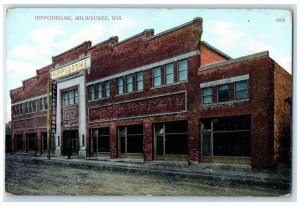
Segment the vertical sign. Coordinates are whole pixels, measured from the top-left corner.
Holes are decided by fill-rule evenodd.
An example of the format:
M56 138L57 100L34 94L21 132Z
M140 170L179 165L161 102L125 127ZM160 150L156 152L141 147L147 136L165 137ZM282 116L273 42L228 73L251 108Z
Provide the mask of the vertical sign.
M51 98L51 125L50 123L51 127L51 137L53 138L56 132L56 113L57 109L56 111L57 101L57 86L55 82L52 82L51 89L52 93Z

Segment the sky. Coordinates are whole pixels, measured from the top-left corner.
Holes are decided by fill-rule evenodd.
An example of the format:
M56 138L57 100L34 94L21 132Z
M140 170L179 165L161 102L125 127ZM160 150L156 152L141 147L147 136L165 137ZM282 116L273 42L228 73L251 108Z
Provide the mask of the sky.
M92 46L107 39L112 36L118 36L120 41L141 32L145 29L154 29L156 34L185 23L197 17L203 17L203 29L202 40L207 42L228 55L235 58L259 52L268 50L271 58L281 65L286 70L291 74L292 40L292 21L291 14L288 10L262 9L142 9L128 9L124 8L120 9L80 8L22 8L8 10L6 14L4 39L5 53L5 73L6 77L5 88L5 100L6 110L5 123L11 119L9 90L22 86L22 81L36 75L36 70L51 64L51 57L54 56L88 40L92 41ZM71 16L72 21L62 20L36 20L35 16ZM95 20L81 21L75 20L76 16L108 16L108 20ZM122 20L112 20L111 16L120 16Z

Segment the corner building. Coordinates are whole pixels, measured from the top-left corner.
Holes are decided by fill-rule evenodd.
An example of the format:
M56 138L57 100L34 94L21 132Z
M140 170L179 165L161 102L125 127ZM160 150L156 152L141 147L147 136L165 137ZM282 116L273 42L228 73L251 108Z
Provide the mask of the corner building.
M48 79L51 78L57 89L54 118L55 132L51 137L52 155L66 155L68 145L72 145L75 155L83 157L138 158L150 161L155 160L171 160L188 161L194 163L211 163L250 164L254 167L259 168L274 166L279 162L286 162L289 158L287 154L289 138L289 105L283 101L291 95L291 76L264 52L234 59L201 40L202 30L202 18L196 18L191 21L179 26L155 35L153 29L149 29L122 41L115 36L95 45L88 41L52 58L52 64L38 70L35 77L23 81L23 86L11 91L12 109L12 151L17 152L44 154L47 148L47 99Z

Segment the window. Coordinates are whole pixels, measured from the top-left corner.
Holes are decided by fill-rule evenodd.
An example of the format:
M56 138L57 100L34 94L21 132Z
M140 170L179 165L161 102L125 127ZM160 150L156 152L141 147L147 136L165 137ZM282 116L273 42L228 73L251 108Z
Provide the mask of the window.
M44 99L45 98L40 98L40 102L39 100L40 104L40 111L45 109L44 106L44 102L45 104Z
M74 90L70 90L72 91L68 91L68 104L70 105L74 104Z
M92 129L92 141L93 153L109 153L110 149L109 139L110 135L109 131L109 127L104 127L106 128Z
M202 91L202 104L211 104L212 102L212 88L210 87L206 87L208 88L203 88Z
M152 71L153 81L153 87L160 86L161 84L161 69L159 66L158 68L154 68Z
M68 104L68 94L69 93L65 92L63 94L63 106L67 106Z
M16 105L16 115L19 115L19 105Z
M124 90L124 86L123 77L121 77L117 79L117 93L118 95L123 94Z
M94 86L95 85L90 85L89 88L89 100L94 100L95 99Z
M44 109L48 109L48 100L46 96L44 99Z
M33 112L32 111L32 101L29 101L29 113Z
M77 104L78 104L79 101L78 96L78 89L75 89L74 92L74 103Z
M132 75L128 75L127 77L126 75L126 92L128 93L133 91L133 82Z
M229 85L227 84L223 84L225 85L219 85L218 88L218 102L224 102L229 101Z
M36 100L33 100L32 103L32 111L34 112L38 111L37 110Z
M143 90L143 72L139 72L137 73L136 74L136 89L137 91L142 90Z
M24 103L23 103L21 104L20 105L20 114L24 114Z
M247 99L248 97L248 81L246 80L238 82L235 83L235 99L238 100L243 99Z
M77 104L79 100L78 97L78 90L76 89L72 89L74 90L70 90L65 92L63 92L62 96L63 94L63 106L71 105L76 104Z
M181 60L183 61L179 61L178 66L178 81L183 81L187 80L187 60Z
M29 113L29 102L26 102L25 105L25 113Z
M104 95L102 96L106 97L109 97L110 95L110 83L111 82L107 81L105 82L104 83Z
M120 153L121 155L132 154L142 154L143 152L143 125L131 125L129 126L122 126L118 128L118 133L120 149Z
M169 64L165 66L165 82L166 84L170 84L174 82L174 69L173 64Z
M97 83L96 86L96 98L98 99L102 98L102 83Z

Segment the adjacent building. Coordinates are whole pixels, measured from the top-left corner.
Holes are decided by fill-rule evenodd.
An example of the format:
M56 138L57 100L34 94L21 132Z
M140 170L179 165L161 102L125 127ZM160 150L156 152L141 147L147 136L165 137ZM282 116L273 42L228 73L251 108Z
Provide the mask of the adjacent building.
M50 78L52 91L51 95L51 145L52 155L66 155L67 144L74 146L74 154L82 157L139 158L149 161L158 160L171 160L188 161L194 163L212 163L249 164L257 168L273 167L279 162L287 161L289 135L290 107L284 100L291 95L291 75L270 58L267 51L234 59L201 40L203 18L196 18L189 22L155 35L153 29L147 29L142 32L122 41L115 36L94 45L87 41L65 52L52 57L52 64L36 71L36 76L23 81L23 86L10 91L12 106L12 151L42 154L47 151L47 112L49 108L47 96L48 84Z

